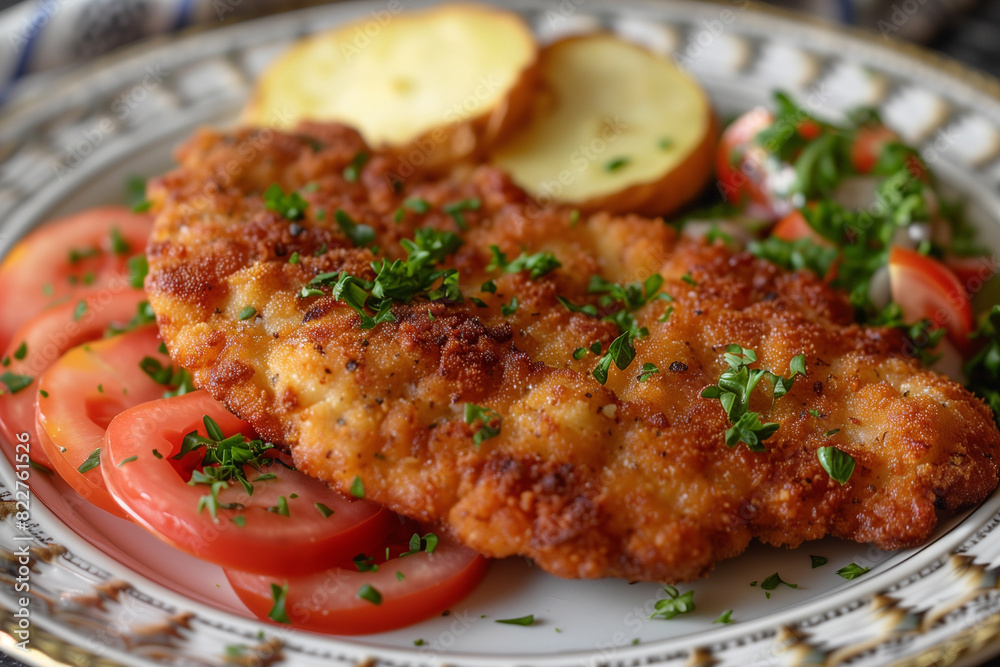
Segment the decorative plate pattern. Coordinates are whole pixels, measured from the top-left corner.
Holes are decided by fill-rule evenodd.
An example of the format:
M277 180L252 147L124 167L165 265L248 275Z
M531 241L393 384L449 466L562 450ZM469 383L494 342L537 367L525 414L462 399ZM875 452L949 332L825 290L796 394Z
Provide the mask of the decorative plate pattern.
M469 607L405 633L353 639L323 637L260 623L238 615L239 606L209 584L218 574L153 543L137 528L89 509L41 471L0 463L0 649L37 664L197 666L232 665L447 665L474 667L497 665L773 665L782 664L923 665L966 664L1000 648L1000 495L972 512L949 519L926 547L895 554L831 540L790 553L759 548L722 566L698 589L707 613L694 621L645 622L644 608L655 600L655 589L616 582L562 582L534 572L523 561L499 562L475 601L501 613L525 599L507 588L538 586L525 594L546 611L540 626L502 634ZM715 3L590 0L517 1L504 3L522 12L543 40L582 30L610 29L686 66L706 86L722 116L768 101L772 89L783 88L816 113L835 115L857 104L875 105L902 135L921 146L929 163L965 197L988 245L1000 247L1000 84L920 51L750 6L745 0ZM116 198L126 174L153 174L169 166L169 148L199 124L231 122L261 66L294 38L361 16L372 32L398 8L427 4L417 1L350 3L306 10L136 48L63 79L45 100L11 111L0 123L0 253L6 252L25 231L49 217ZM873 568L870 574L851 582L811 580L809 593L740 605L749 594L730 585L792 561L814 549ZM711 625L723 601L736 608L733 625ZM432 633L419 649L412 644L418 633ZM560 599L570 585L579 597ZM574 618L558 615L563 608L576 609ZM157 564L170 563L170 578ZM28 653L17 650L26 636Z

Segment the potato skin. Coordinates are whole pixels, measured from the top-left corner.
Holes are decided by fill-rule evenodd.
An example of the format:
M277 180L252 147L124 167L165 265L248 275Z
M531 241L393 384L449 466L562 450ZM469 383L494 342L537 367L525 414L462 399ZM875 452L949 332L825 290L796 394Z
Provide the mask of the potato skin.
M558 576L585 578L615 576L675 583L704 576L719 560L740 554L753 538L788 547L829 534L890 549L921 544L937 524L937 510L966 507L984 499L997 485L1000 437L988 407L956 383L921 367L909 357L899 331L855 326L849 302L810 273L790 273L722 244L681 240L662 221L601 213L576 219L565 206L533 210L527 196L495 167L459 168L443 179L416 172L396 192L386 177L395 160L366 146L355 132L339 126L305 125L293 133L243 129L229 134L203 130L179 151L180 168L150 186L157 220L150 245L147 289L169 352L207 390L272 440L289 446L298 467L346 492L359 476L369 498L448 532L489 556L525 555ZM444 204L477 197L481 208L465 213L464 244L446 265L459 269L463 290L486 304L415 301L393 307L395 321L362 331L355 311L331 297L299 298L301 287L318 272L341 271L372 279L370 250L353 247L327 213L342 207L354 220L371 225L386 256L403 257L399 242L421 227L458 231ZM757 351L760 366L786 375L793 356L804 353L808 374L771 408L765 391L751 405L781 426L761 454L723 443L729 421L719 402L699 395L724 371L724 347L734 342ZM636 342L636 358L625 372L613 367L606 386L593 379L594 354L574 360L574 350L598 340L605 348L619 332L613 324L565 309L555 297L596 304L586 287L593 273L615 282L641 281L656 271L674 302L655 301L635 313L651 335ZM552 251L563 266L539 278L486 270L494 243L509 255ZM265 207L259 194L274 182L309 199L308 213L296 226ZM476 446L462 409L468 401L502 414L501 434ZM834 444L856 457L857 469L845 485L832 481L817 460L816 449ZM341 172L361 150L372 154L357 183L345 181ZM425 198L431 211L394 220L403 200ZM638 368L654 362L660 371L641 383ZM497 280L495 295L478 291L486 278ZM237 313L250 304L259 315L242 322ZM511 316L500 311L516 295L520 304Z

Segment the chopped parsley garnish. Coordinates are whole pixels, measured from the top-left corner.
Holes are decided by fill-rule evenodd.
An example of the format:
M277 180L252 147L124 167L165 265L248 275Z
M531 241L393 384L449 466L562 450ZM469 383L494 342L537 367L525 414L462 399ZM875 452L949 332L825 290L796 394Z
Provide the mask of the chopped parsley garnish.
M693 601L694 591L690 590L682 594L674 587L668 585L663 588L668 597L657 601L654 606L655 612L649 616L650 619L656 619L669 620L681 614L691 613L696 609Z
M730 368L722 374L717 384L703 389L701 397L711 399L719 399L732 425L725 433L725 443L732 448L743 442L751 451L764 451L763 441L767 440L778 430L779 424L773 422L765 423L760 419L762 415L749 409L751 395L762 379L769 378L773 384L773 394L772 403L786 394L792 387L796 376L805 374L805 358L802 353L793 358L790 364L790 375L786 378L766 370L749 368L757 359L755 351L736 345L728 345L725 359Z
M474 444L478 447L485 440L498 436L500 433L502 418L498 413L487 407L480 406L470 403L465 403L464 418L466 424L472 425L478 422L482 425L475 433L473 437Z
M477 198L468 198L470 199L461 200L443 205L442 210L446 213L451 216L457 227L461 230L467 230L468 227L464 212L478 210L481 208L481 201Z
M379 591L369 584L364 584L359 590L357 594L358 598L365 600L375 605L380 605L382 601L382 596Z
M339 208L335 212L335 219L342 232L345 234L355 247L369 246L375 241L375 230L369 225L355 222L343 209Z
M992 410L996 420L1000 425L1000 305L994 305L987 316L971 338L974 343L978 341L983 345L975 356L964 365L964 373L968 379L967 388L984 400Z
M436 266L462 244L461 238L450 232L441 232L431 229L421 229L416 232L414 240L403 239L400 244L408 251L408 259L392 261L382 259L370 265L377 275L373 281L364 280L346 273L323 273L316 276L303 287L300 293L301 298L326 295L320 287L331 287L331 297L343 301L359 314L362 329L370 329L381 323L396 321L390 309L394 302L407 303L420 296L432 301L442 299L458 302L463 300L458 284L458 269L439 270ZM369 309L375 311L375 316L369 315Z
M861 576L870 571L870 568L860 566L852 562L848 565L837 570L836 574L847 580L852 580Z
M11 394L15 394L26 388L32 383L34 378L32 376L14 373L7 371L0 375L0 383L3 383Z
M144 288L144 282L149 270L147 257L143 254L139 254L132 257L127 260L128 277L128 282L133 288L140 289Z
M43 390L39 390L39 395L44 398L48 398L49 397L49 393L47 391Z
M574 360L579 360L583 358L586 354L588 350L584 347L580 347L575 349L572 356L573 356Z
M619 170L628 165L631 160L627 157L617 157L607 162L604 167L606 172L614 172Z
M671 148L674 144L673 140L669 138L664 137L659 140L657 144L661 150L667 150Z
M290 255L288 262L290 264L299 264L300 260L299 252L295 251Z
M423 638L419 638L415 640L414 639L413 644L415 646L424 646L426 642ZM397 575L402 574L397 572Z
M718 624L728 624L733 623L731 616L734 610L730 609L723 612L713 623Z
M531 626L534 622L534 614L524 616L515 618L503 619L498 619L494 622L502 624L525 626Z
M236 503L219 503L219 493L234 481L239 482L248 496L254 492L253 484L246 477L246 467L261 472L262 468L273 464L276 459L269 453L274 446L259 439L249 440L241 433L225 437L216 421L206 414L203 419L207 437L193 431L184 436L180 452L171 458L179 461L193 452L203 452L201 460L191 474L190 485L204 484L210 486L210 493L200 497L197 511L207 509L212 517L217 522L217 509L239 509Z
M111 246L113 252L118 255L123 255L127 254L131 251L131 247L121 234L117 227L113 227L110 232Z
M649 362L643 363L642 371L638 377L639 382L644 382L648 380L652 375L660 372L656 365Z
M291 620L287 614L286 609L288 586L287 582L282 586L272 583L271 589L273 604L268 616L272 620L278 623L291 624Z
M375 562L375 558L367 556L363 553L361 553L354 557L352 560L358 572L373 572L378 571L379 567Z
M410 210L415 213L420 214L426 214L430 209L430 204L425 200L421 198L408 198L403 203L403 207Z
M243 321L254 317L257 313L256 309L252 306L247 306L239 311L238 316L238 320Z
M511 301L507 304L501 304L501 314L506 317L513 315L518 309L519 305L519 301L516 296L511 298Z
M277 504L274 506L267 507L267 511L287 517L290 517L290 511L287 498L284 496L279 495L277 498ZM255 482L261 478L257 477L254 481Z
M682 281L692 286L697 286L698 282L693 278L690 272L684 274L681 278Z
M314 505L317 510L322 514L324 518L328 518L334 514L334 510L333 510L324 504L320 502L316 502Z
M127 204L136 212L143 212L135 210L137 206L150 203L146 201L146 179L140 176L134 175L128 177L125 182L125 195Z
M843 485L849 480L855 468L856 463L853 457L835 446L828 446L817 449L817 457L821 465L831 478Z
M137 454L132 456L124 459L117 464L117 467L121 467L129 463L136 461L138 458Z
M550 272L562 266L553 254L549 252L540 252L528 255L523 252L513 261L509 261L497 245L491 245L490 250L493 257L486 270L490 271L500 269L507 273L518 273L522 271L529 271L529 276L533 279L537 279Z
M171 389L165 392L163 397L167 398L185 394L195 390L193 380L187 370L179 366L175 367L171 364L164 365L158 360L152 357L146 356L141 360L139 364L144 373L155 382Z
M70 264L76 264L86 259L96 257L101 254L101 250L95 247L91 247L80 249L73 248L68 251L68 259Z
M350 487L349 491L351 495L362 500L365 496L365 490L363 481L360 476L355 476Z
M434 553L439 543L439 539L435 533L428 533L422 537L415 533L409 539L408 550L399 556L403 557L416 554L421 552L425 552L429 554Z
M22 360L26 357L27 353L27 345L26 341L22 341L13 354L14 358L18 360Z
M289 221L295 221L303 218L308 205L307 201L294 191L286 194L279 184L275 183L266 189L263 195L265 206L268 210L274 211Z
M481 285L481 291L485 293L496 293L497 289L496 283L492 280L488 280Z
M138 304L136 314L128 323L123 326L113 322L108 324L104 334L106 338L134 330L142 326L155 322L155 315L148 301L143 301Z
M92 451L88 457L77 469L79 473L84 474L92 470L100 465L101 448L99 447Z
M350 183L354 183L358 181L361 170L368 161L370 157L366 152L362 151L355 155L351 162L343 171L343 176L346 181Z
M811 568L814 569L826 565L828 562L828 558L822 556L810 555L811 563Z
M632 333L624 332L609 345L607 352L599 360L593 371L593 375L602 385L606 383L612 362L621 370L625 370L630 364L634 358L636 353L632 343Z
M760 587L766 591L772 591L778 588L779 585L783 585L794 589L799 587L797 585L784 581L777 572L774 573L761 582Z
M88 310L88 306L86 301L80 300L75 307L73 313L73 320L78 321L86 314Z
M749 251L756 256L769 261L787 270L794 271L808 269L821 278L826 277L838 256L837 248L827 245L822 245L807 237L793 240L787 240L774 236L770 236L762 240L754 240L749 245Z

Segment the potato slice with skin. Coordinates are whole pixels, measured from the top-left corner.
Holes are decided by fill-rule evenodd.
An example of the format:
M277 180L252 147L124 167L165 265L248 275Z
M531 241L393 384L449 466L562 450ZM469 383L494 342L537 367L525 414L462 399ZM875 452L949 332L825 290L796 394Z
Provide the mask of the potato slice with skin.
M494 163L508 171L516 183L528 191L540 207L552 201L574 204L585 210L606 210L617 213L633 212L649 215L666 215L699 194L710 175L715 143L716 125L710 104L701 86L672 63L636 45L606 33L568 38L548 46L540 55L539 74L543 91L535 103L532 121L492 154Z
M476 153L502 136L509 128L525 118L529 110L538 50L530 29L517 14L481 6L460 4L364 20L309 37L290 48L262 73L241 120L248 124L288 128L303 120L342 122L357 129L371 146L400 150L401 169L448 163Z

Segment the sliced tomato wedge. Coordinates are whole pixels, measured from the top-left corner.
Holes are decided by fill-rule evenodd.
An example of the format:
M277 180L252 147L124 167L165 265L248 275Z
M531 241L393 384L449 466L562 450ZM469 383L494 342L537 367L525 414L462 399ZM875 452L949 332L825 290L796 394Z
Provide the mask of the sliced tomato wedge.
M169 374L170 358L161 351L157 327L147 325L133 331L108 339L81 345L66 353L43 373L38 383L38 404L36 414L39 440L53 467L68 484L92 503L118 516L126 515L108 493L100 467L100 452L108 423L119 413L133 406L162 397L169 387L150 376L157 369Z
M137 215L122 207L113 206L91 209L47 224L32 232L15 246L0 265L0 310L4 315L0 322L0 349L6 349L18 328L47 307L94 288L121 291L129 287L127 262L133 257L142 254L152 226L152 218L147 215Z
M876 123L859 127L850 148L850 158L852 166L861 174L869 174L878 163L885 148L888 144L900 141L898 135L886 126Z
M286 619L293 627L328 634L367 634L397 629L438 615L461 600L482 580L488 568L488 559L448 539L441 539L431 554L423 551L385 560L383 546L381 558L370 556L378 566L377 571L360 571L353 565L333 568L307 576L275 578L226 569L226 576L237 595L254 615L263 620L275 620L275 586L283 600ZM400 554L399 545L391 547L393 554Z
M754 143L755 136L774 122L773 114L765 108L757 108L747 112L732 122L724 131L719 142L716 164L717 176L721 193L726 200L734 204L752 203L761 209L768 212L772 211L772 199L766 184L765 162L767 157L766 150Z
M832 243L819 234L808 222L801 211L796 210L791 213L780 220L771 231L771 235L787 241L795 241L803 238L807 238L817 244L827 246L832 246Z
M125 328L135 317L142 317L138 311L145 301L144 291L130 288L117 293L110 290L93 290L77 299L59 304L40 313L22 326L15 334L1 361L0 380L4 386L4 393L0 394L0 431L5 452L19 433L28 432L32 459L50 468L52 464L38 440L35 426L36 406L39 397L37 381L41 374L68 350L82 343L102 338L111 326Z
M299 575L318 571L380 544L396 521L391 513L369 502L347 498L331 490L326 484L277 462L259 471L245 468L247 479L253 483L252 496L236 481L220 490L214 518L206 500L212 496L210 484L188 484L205 455L198 449L177 460L186 434L196 431L203 437L208 435L203 417L210 416L227 437L240 432L249 440L256 437L249 425L235 416L205 392L199 391L181 396L153 401L127 410L110 421L101 456L101 465L109 491L133 519L169 544L205 560L227 567L259 573Z
M965 349L969 342L968 337L974 327L974 318L971 303L965 288L952 271L939 261L914 251L897 246L892 248L889 258L889 269L892 298L900 306L907 321L915 321L926 318L936 327L946 329L949 339L960 349Z

